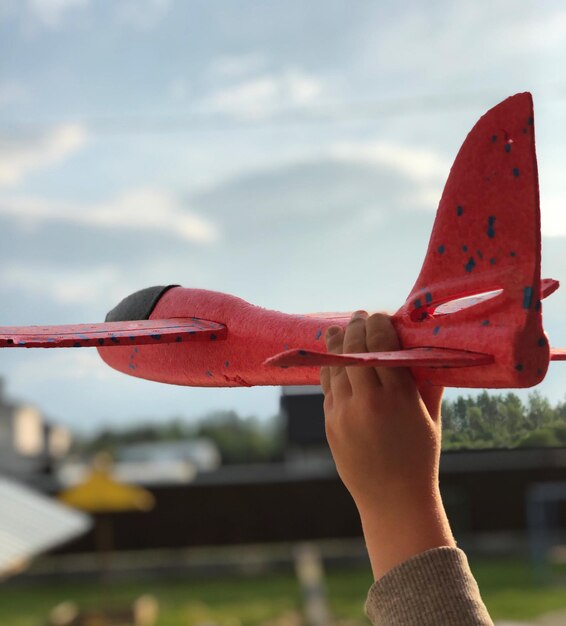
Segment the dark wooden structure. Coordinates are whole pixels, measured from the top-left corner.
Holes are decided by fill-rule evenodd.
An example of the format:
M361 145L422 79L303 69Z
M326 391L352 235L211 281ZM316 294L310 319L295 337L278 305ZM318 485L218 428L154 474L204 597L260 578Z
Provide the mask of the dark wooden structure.
M300 471L289 465L225 467L213 474L203 475L188 485L163 485L152 489L156 502L155 509L145 513L122 513L113 516L116 550L126 550L291 541L332 538L346 538L362 536L356 508L332 466ZM526 494L530 484L564 480L566 473L566 450L559 449L472 452L453 452L442 455L441 486L449 517L457 535L502 531L518 531L527 530ZM94 535L88 534L63 548L62 553L94 550ZM566 502L560 512L560 524L566 529Z
M300 387L286 392L281 398L281 407L286 416L288 459L286 463L266 465L224 466L214 473L200 474L193 483L151 487L157 506L150 512L117 514L113 516L116 550L130 550L278 542L361 537L359 518L353 502L338 477L325 441L321 394L302 394ZM566 449L531 449L448 452L441 456L441 489L452 527L459 538L483 533L527 531L527 493L532 484L566 480ZM64 552L94 550L94 541L91 533L65 547ZM559 523L566 529L566 502L562 502L558 512Z

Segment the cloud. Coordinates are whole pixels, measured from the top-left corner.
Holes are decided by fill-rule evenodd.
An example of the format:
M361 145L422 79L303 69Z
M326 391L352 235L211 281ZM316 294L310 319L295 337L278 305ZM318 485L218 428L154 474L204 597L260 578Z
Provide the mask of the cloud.
M451 163L439 154L429 148L409 146L398 143L379 141L357 141L337 143L330 146L329 155L338 162L371 166L377 171L393 171L406 180L407 184L402 185L397 193L401 206L409 209L422 208L432 210L437 208L441 195L443 186L449 174Z
M67 12L74 10L86 8L90 4L90 0L28 0L28 11L44 26L53 29L60 26Z
M566 134L557 129L552 136L542 134L543 138L541 143L550 140L550 145L542 153L539 158L540 184L541 230L543 235L552 238L566 236L566 182L564 178L563 155L560 148L566 139Z
M538 85L544 77L554 75L556 81L561 81L560 64L555 60L563 58L566 44L566 13L562 7L550 6L554 3L540 3L536 6L527 0L491 3L486 11L486 2L469 2L413 3L410 11L398 11L392 19L377 21L380 11L362 27L358 37L363 42L364 54L359 56L359 65L354 71L364 70L378 76L385 89L395 84L397 94L401 85L403 90L412 94L439 92L445 94L447 104L456 100L458 89L467 93L498 88L503 95L507 92L506 85L520 88L526 84Z
M177 77L169 82L167 88L168 94L171 100L178 103L182 103L187 101L191 93L191 87L190 83L186 78L182 77Z
M334 144L330 149L331 156L339 161L368 164L383 167L392 168L405 177L415 182L420 183L436 180L445 180L452 164L443 158L433 150L380 141L374 142L353 142Z
M170 10L172 4L172 0L121 0L115 4L115 15L117 22L130 26L139 31L147 31L153 28L166 17Z
M50 201L35 197L17 196L0 196L0 216L4 215L23 222L30 227L35 227L43 222L56 221L79 224L85 226L132 231L157 231L171 235L184 240L204 244L211 244L219 238L219 231L214 223L189 211L171 195L159 190L148 188L141 188L126 192L107 202L82 206Z
M57 381L61 383L61 389L65 389L66 381L73 380L101 380L108 381L114 378L115 374L101 359L95 349L88 349L64 349L36 350L33 358L29 358L20 363L16 363L10 370L10 384L16 386L29 386L31 380L37 385L42 384L48 381Z
M221 77L234 79L243 77L257 72L265 68L267 62L267 58L265 54L260 52L251 52L249 53L234 55L224 55L217 58L210 65L209 70L212 75L217 75Z
M0 143L0 186L11 186L19 184L30 172L52 166L60 162L83 147L87 140L87 133L85 127L79 124L65 124L54 129L34 140L26 141L18 140L13 142L5 139Z
M11 263L0 268L0 283L4 289L13 289L30 292L43 299L47 297L63 305L79 305L84 306L97 305L101 302L120 301L128 291L127 282L115 266L105 265L95 268L82 268L78 270L68 267L53 266L47 267L22 263Z
M212 215L221 216L223 226L228 235L221 251L230 258L227 288L254 303L283 310L343 310L351 306L393 307L402 302L420 267L434 217L434 211L412 210L405 197L414 184L394 170L369 164L343 162L326 157L248 174L207 190L196 198L196 203ZM367 285L368 295L364 305L358 281ZM353 279L352 268L360 275ZM393 263L396 272L390 274Z
M0 107L20 102L26 97L26 90L21 84L14 82L8 82L0 85Z
M557 189L545 191L542 188L540 192L541 198L541 228L543 236L552 237L562 237L566 236L566 189Z
M309 75L299 70L288 70L279 75L261 75L215 91L202 102L202 106L205 111L227 115L246 120L255 120L267 118L286 109L299 108L311 105L317 101L323 92L323 83L317 78Z
M565 49L566 25L566 11L561 8L551 10L545 14L534 14L527 20L522 19L503 25L505 34L502 46L500 38L500 54L517 55L517 53L524 55L550 51L556 48ZM498 38L496 34L499 29L499 24L493 35L494 41Z

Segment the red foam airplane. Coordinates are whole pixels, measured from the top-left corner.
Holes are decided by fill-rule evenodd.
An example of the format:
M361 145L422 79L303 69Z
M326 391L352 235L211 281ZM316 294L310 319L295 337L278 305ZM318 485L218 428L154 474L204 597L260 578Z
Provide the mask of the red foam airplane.
M171 384L210 387L319 384L319 366L338 365L409 367L419 384L479 388L517 388L534 386L544 379L550 360L566 360L566 350L550 349L542 324L541 301L559 287L558 281L540 278L540 215L532 99L528 92L512 96L487 112L472 129L459 151L444 188L422 270L406 302L392 317L403 349L393 352L336 355L325 353L324 330L331 325L346 326L351 314L290 315L257 307L236 297L211 291L173 286L148 288L128 296L106 315L106 323L39 327L0 327L0 347L96 347L104 362L125 374Z

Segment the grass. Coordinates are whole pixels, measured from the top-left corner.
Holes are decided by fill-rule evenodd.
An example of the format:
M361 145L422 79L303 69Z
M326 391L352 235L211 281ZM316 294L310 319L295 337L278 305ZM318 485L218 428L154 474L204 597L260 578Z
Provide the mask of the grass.
M160 608L158 626L190 626L206 622L214 622L222 626L255 626L284 615L289 616L286 623L293 624L293 616L301 610L301 592L292 573L246 576L208 580L178 579L169 581L160 579L143 582L115 583L111 590L112 604L127 604L143 594L150 593L158 599ZM493 619L530 619L546 612L561 609L566 610L566 594L563 587L541 586L534 585L528 564L523 560L475 560L473 568L485 601ZM5 626L40 626L48 613L55 605L65 600L71 600L83 607L96 607L99 601L99 592L93 584L54 584L37 587L12 586L0 588L0 625ZM332 612L336 618L364 622L363 603L371 581L370 570L364 569L329 570L326 581Z
M553 572L555 580L554 584L538 585L533 582L533 572L526 560L498 559L472 561L472 568L482 594L485 603L488 608L493 619L526 620L535 618L545 613L560 610L566 611L566 585L564 585L565 567L558 568Z

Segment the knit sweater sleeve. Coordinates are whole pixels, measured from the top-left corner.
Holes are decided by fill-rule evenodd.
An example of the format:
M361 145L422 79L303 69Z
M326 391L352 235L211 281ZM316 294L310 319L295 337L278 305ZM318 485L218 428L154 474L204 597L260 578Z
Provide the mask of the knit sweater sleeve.
M365 607L368 616L374 626L494 626L492 621L481 598L478 586L470 570L466 555L459 548L441 547L426 551L413 557L394 568L373 584L369 591Z

